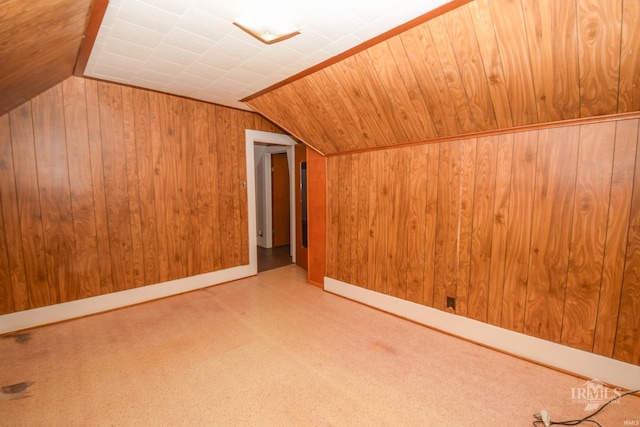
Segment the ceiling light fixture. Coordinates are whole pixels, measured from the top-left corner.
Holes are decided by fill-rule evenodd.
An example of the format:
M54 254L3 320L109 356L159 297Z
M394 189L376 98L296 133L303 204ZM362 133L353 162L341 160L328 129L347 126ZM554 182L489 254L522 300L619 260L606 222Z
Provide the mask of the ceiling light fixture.
M238 18L232 23L250 35L266 44L273 44L290 38L300 34L299 30L294 26L292 24L281 21L275 21L268 23L262 22L257 18Z

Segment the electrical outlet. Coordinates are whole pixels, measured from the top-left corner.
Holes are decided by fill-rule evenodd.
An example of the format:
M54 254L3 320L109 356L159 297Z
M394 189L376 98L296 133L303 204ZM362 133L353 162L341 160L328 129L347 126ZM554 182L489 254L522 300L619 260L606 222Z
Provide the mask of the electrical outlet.
M447 297L446 303L446 307L455 311L455 298L453 297Z

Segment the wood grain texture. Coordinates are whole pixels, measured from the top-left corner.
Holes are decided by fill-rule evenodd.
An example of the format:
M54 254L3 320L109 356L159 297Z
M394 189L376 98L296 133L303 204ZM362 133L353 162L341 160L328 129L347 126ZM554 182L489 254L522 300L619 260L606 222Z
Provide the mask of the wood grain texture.
M541 130L539 137L535 193L534 198L529 269L529 281L526 300L524 333L555 342L560 341L570 251L571 227L573 217L576 171L579 137L579 127Z
M0 265L3 276L0 312L12 312L99 295L217 270L248 261L248 231L241 226L247 224L246 192L239 183L247 177L244 165L245 128L270 131L278 131L274 125L255 114L114 84L72 77L0 118ZM223 196L218 185L219 175L229 179ZM224 224L220 220L221 196L226 198ZM219 141L225 144L223 160L218 164ZM233 224L223 241L219 234L226 224Z
M495 195L497 172L496 174L497 152L498 147L497 138L479 138L477 142L477 152L475 176L475 187L473 205L473 228L471 238L471 254L469 284L469 304L468 317L486 322L489 308L489 292L491 272L492 246L493 229L494 221L486 220L494 216Z
M536 178L538 143L538 132L526 132L514 135L513 146L510 199L507 224L507 246L506 250L503 294L500 325L508 329L523 332L527 286L529 282L529 257Z
M12 306L11 310L19 311L29 308L29 299L21 234L20 215L16 190L16 182L13 155L11 130L9 114L0 116L0 200L2 204L3 228L3 235L5 239L8 262L7 268L10 274L7 283L10 283L12 288L5 307L8 308L10 296Z
M620 49L622 0L615 0L604 2L593 0L578 0L577 5L577 15L579 42L579 53L581 116L591 116L616 113L617 109L618 80L620 71Z
M329 215L335 217L335 224L328 227L327 275L342 280L358 272L352 284L446 311L446 296L456 297L455 313L507 329L624 360L636 360L636 270L636 199L638 127L639 119L622 119L610 121L557 127L399 148L329 156L327 175ZM354 228L350 218L357 210L361 224ZM367 282L359 281L362 265L366 266ZM358 255L354 261L353 245ZM624 328L618 318L625 318Z
M639 120L627 120L616 123L616 133L612 175L611 180L611 190L602 274L593 352L609 357L613 356L621 293L629 228L629 220L635 165L635 155L638 145Z
M84 81L80 79L69 79L64 81L62 85L64 98L64 118L66 141L66 147L69 169L69 178L76 260L76 266L79 284L75 298L84 298L100 295L101 291L100 280L100 270L96 267L99 257L97 241L96 220L93 199L84 196L92 193L93 189L91 165L91 154L89 142L86 98Z
M246 103L324 154L351 153L367 149L403 145L439 138L468 136L474 132L550 123L640 110L640 53L640 40L637 23L640 12L639 0L582 0L567 2L548 0L477 0L452 9L426 22L405 26L402 31L371 43L356 52L352 52L248 98ZM329 145L327 135L333 135Z
M0 115L6 113L71 76L76 62L76 58L89 16L92 0L36 0L26 3L19 0L3 0L1 5L0 24L0 56L2 60L0 67Z
M26 103L9 113L11 132L11 140L13 155L17 209L19 213L20 236L26 277L25 285L29 302L29 308L34 308L51 304L53 300L50 291L42 221L42 214L39 193L33 130L33 117L31 103ZM18 249L14 248L9 251Z
M499 326L502 318L502 302L505 285L505 280L507 249L509 245L508 236L508 229L511 198L511 181L514 145L514 135L500 135L497 142L497 154L493 216L491 220L492 225L489 284L487 302L487 323Z
M640 364L640 342L638 338L640 329L640 150L636 149L635 169L633 189L631 201L629 232L627 240L626 257L624 269L624 276L620 298L620 306L618 316L618 325L616 333L614 352L614 358L636 365ZM637 144L640 144L640 132L636 137Z
M327 178L327 159L323 156L313 150L307 150L308 174L308 183L309 193L315 195L309 199L309 262L308 279L310 283L322 286L328 267L327 246L328 231L327 216L327 209L328 205L327 196L327 188L329 184Z
M531 61L533 84L535 91L538 115L540 122L549 122L577 118L580 113L577 38L576 27L565 23L576 21L576 11L574 2L542 2L535 0L524 0L523 3L530 58L540 58L540 61Z
M614 146L610 141L615 140L616 123L581 125L580 132L575 197L568 275L566 288L561 343L590 352L593 346L601 284L601 280L609 205L598 201L610 199Z
M619 89L618 100L618 112L622 113L636 111L640 111L640 49L638 49L638 43L640 36L640 0L625 0L623 4L621 46Z

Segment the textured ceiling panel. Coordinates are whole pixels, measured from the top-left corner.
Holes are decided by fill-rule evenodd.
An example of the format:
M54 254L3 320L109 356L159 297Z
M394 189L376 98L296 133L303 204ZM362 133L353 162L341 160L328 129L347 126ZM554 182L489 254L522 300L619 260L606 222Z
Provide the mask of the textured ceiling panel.
M260 91L432 10L444 4L448 0L325 0L321 2L304 2L288 0L275 0L268 2L253 0L232 1L224 0L111 0L103 20L85 71L86 76L152 89L243 109L248 109L241 99ZM257 10L266 13L277 12L290 16L291 21L300 29L300 35L273 45L264 45L232 24L234 20Z

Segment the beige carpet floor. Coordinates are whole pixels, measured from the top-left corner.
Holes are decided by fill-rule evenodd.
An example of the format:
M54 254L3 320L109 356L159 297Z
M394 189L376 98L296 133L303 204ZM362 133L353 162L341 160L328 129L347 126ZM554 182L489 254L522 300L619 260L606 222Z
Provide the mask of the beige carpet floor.
M306 272L293 264L239 281L123 309L40 328L0 338L0 426L216 426L532 426L532 414L544 408L550 412L553 421L580 418L586 415L584 403L576 401L573 390L583 388L585 380L551 370L438 332L333 295L306 284ZM640 420L640 398L630 395L607 407L597 418L603 426L622 426Z

